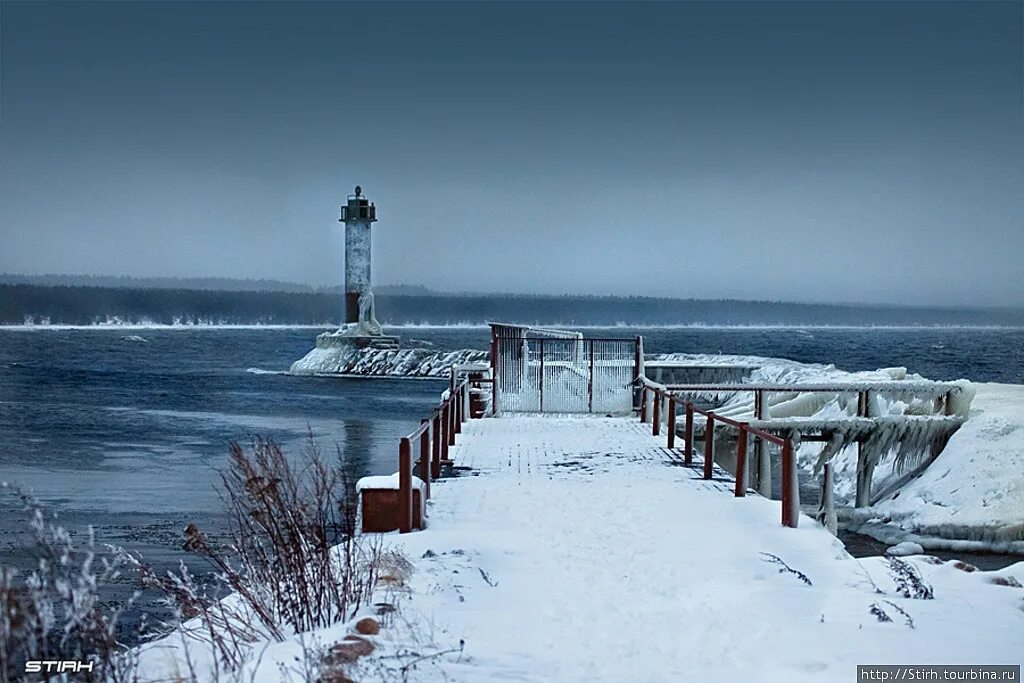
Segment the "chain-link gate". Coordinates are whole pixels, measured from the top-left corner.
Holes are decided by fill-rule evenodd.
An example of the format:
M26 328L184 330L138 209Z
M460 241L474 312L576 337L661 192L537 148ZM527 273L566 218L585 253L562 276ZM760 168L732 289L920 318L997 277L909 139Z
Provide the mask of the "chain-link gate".
M492 329L492 363L494 367L494 401L498 411L524 412L599 413L621 414L630 412L633 405L633 385L639 373L640 339L587 339L575 334L546 331L549 336L534 335L529 328L494 325Z

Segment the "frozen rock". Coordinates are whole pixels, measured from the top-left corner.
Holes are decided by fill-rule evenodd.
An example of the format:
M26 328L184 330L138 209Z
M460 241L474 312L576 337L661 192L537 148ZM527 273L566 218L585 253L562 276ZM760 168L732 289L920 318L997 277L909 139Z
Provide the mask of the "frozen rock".
M904 541L888 548L886 551L886 555L899 557L913 555L923 554L924 550L920 544L909 541Z

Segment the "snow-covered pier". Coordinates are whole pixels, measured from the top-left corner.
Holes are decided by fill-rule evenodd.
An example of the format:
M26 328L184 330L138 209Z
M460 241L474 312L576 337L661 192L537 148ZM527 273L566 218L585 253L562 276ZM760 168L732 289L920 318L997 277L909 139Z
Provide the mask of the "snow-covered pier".
M458 643L459 657L437 657L430 664L454 680L816 680L851 680L859 663L1023 663L1017 632L1024 614L1024 562L993 573L919 553L911 557L852 558L830 530L835 517L809 518L799 507L800 440L823 442L829 459L867 443L874 454L873 433L885 434L877 452L918 447L934 435L927 429L891 429L892 424L935 423L941 446L964 421L971 395L967 385L901 380L906 371L891 369L840 383L753 382L679 387L680 394L643 376L642 340L587 340L577 336L532 336L527 329L499 325L492 342L490 374L453 382L437 412L401 442L398 478L401 531L413 531L413 489L428 499L421 530L388 537L413 565L401 576L399 606L406 623L428 624L438 647ZM782 466L782 502L748 489L742 466L735 477L716 463L714 424L736 431L739 463L746 462L746 445L766 444L761 463L777 456ZM482 419L470 419L470 398L485 395L493 402ZM722 392L714 408L694 406L694 394ZM694 416L703 420L704 438L695 438ZM685 428L676 425L677 410L685 405ZM410 631L395 634L397 648Z
M426 530L391 538L414 563L401 606L407 617L431 623L438 641L465 641L463 655L433 664L456 680L652 680L733 680L756 674L755 680L852 680L856 664L916 661L929 663L1022 662L1018 637L1024 594L1006 585L1008 573L1024 579L1024 563L999 573L965 572L954 564L922 557L905 560L854 560L825 528L806 517L796 530L779 524L779 503L755 495L736 499L733 478L717 467L706 481L699 453L690 468L683 465L683 455L636 418L585 415L514 414L465 422L447 455L462 473L434 483ZM910 588L899 572L911 572L920 585Z

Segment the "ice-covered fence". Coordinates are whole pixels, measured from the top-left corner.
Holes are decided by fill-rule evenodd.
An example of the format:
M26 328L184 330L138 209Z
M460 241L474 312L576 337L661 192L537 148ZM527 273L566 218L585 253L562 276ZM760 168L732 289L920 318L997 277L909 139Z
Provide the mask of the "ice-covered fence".
M692 434L692 412L688 406L697 398L714 397L721 406L712 413L718 422L728 425L741 424L789 438L798 446L802 442L820 442L824 444L815 464L815 472L847 446L856 445L857 454L855 506L869 506L893 484L872 496L873 471L884 456L894 452L893 469L900 475L897 484L928 463L937 455L966 418L974 391L967 384L924 381L860 382L825 384L714 384L660 385L644 379L642 416L653 415L656 435L659 421L665 419L674 431L675 411L664 404L687 406L687 435ZM771 461L765 450L767 441L760 439L755 443L755 475L758 491L767 497L771 492ZM836 403L839 415L824 418L818 411L828 403ZM887 402L901 402L902 414L892 414L883 406ZM737 462L737 468L745 466L746 462Z
M735 428L738 433L734 495L738 497L745 497L747 488L746 465L748 440L777 446L779 450L780 466L782 475L781 508L782 526L797 528L799 516L799 500L798 473L792 437L773 434L747 423L735 421L695 407L691 401L685 401L684 456L683 461L685 466L692 465L694 438L694 414L704 415L705 421L705 441L703 451L703 478L708 481L713 477L715 454L715 422ZM642 388L640 395L640 419L642 423L650 419L652 426L652 435L660 436L662 418L667 422L667 448L675 448L676 430L677 396L663 385L652 382L646 378L638 380Z
M493 370L495 411L522 412L597 413L623 414L631 411L633 404L633 386L642 369L642 349L640 339L585 338L580 333L492 323L491 365Z

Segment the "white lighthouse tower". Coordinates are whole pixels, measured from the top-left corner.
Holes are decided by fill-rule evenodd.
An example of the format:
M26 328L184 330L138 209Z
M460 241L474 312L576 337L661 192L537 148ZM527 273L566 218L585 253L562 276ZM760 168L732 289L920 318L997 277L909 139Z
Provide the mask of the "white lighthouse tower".
M383 335L380 325L376 318L371 275L372 246L371 225L377 221L375 205L363 195L361 186L356 186L353 194L348 196L346 204L341 207L341 215L339 221L345 224L344 320L341 328L331 336L342 339L360 348L398 348L398 338Z
M317 336L315 348L291 365L292 374L349 374L365 358L364 349L398 349L400 338L382 334L381 326L376 318L371 276L371 225L377 221L375 205L364 196L360 186L356 186L354 192L341 208L340 222L345 223L345 255L344 314L342 326L336 332L326 332Z
M339 222L345 223L345 241L344 322L346 326L360 323L360 302L369 314L363 322L372 328L365 331L380 335L380 328L374 319L372 302L371 279L371 253L372 247L371 226L376 220L376 206L362 195L362 188L357 185L353 195L349 195L346 205L341 206L341 215Z

